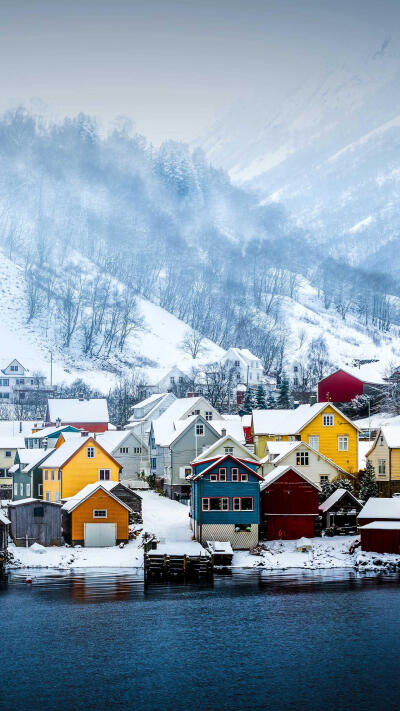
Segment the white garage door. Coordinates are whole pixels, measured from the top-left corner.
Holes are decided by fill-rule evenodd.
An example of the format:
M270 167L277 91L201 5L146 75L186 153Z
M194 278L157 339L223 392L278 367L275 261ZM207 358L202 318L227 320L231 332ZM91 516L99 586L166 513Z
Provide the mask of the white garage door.
M115 545L116 539L117 527L115 523L85 523L84 540L84 545L87 547L103 547Z

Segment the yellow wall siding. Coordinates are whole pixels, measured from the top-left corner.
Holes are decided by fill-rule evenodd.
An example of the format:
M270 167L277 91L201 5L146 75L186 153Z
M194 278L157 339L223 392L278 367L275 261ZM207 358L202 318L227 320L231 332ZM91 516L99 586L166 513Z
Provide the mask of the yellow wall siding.
M358 470L358 430L340 414L331 407L328 406L320 413L305 427L301 431L301 439L309 444L309 436L319 436L319 451L347 472L355 474ZM339 435L348 435L348 451L339 451L338 446L338 439ZM334 426L323 426L323 414L334 414Z
M378 437L377 441L368 457L368 461L369 460L373 466L375 471L375 477L377 481L385 481L389 480L389 466L390 458L389 449L387 445L385 439L381 445ZM386 475L379 474L379 460L385 460L386 466ZM400 472L399 477L400 479Z
M59 480L58 469L47 469L42 470L43 493L41 497L45 500L53 501L61 501L62 496L61 487L61 480ZM48 498L47 494L51 494Z
M392 449L391 452L391 478L394 480L400 480L400 449Z
M71 512L71 533L72 541L77 541L84 540L84 523L102 523L117 523L117 540L128 540L129 536L129 513L127 509L105 492L100 490L96 492L80 505L75 510ZM107 519L102 519L94 518L93 513L95 509L107 509Z
M110 469L110 480L115 481L119 481L119 471L121 467L111 458L109 454L101 449L93 438L85 442L83 447L73 455L71 459L62 467L61 482L52 482L49 478L47 482L43 474L43 499L46 499L46 491L51 492L51 501L55 500L53 497L56 491L60 490L61 483L61 498L67 498L74 495L88 484L93 483L99 480L99 469ZM88 458L86 452L88 446L95 448L95 458Z

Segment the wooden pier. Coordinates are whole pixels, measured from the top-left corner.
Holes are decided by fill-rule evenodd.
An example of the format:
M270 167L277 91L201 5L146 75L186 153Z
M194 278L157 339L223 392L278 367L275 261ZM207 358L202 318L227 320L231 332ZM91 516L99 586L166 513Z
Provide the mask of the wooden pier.
M170 580L175 579L183 580L203 578L210 578L213 574L213 558L200 544L193 542L183 543L178 543L158 545L157 549L150 550L144 554L144 577L146 582L152 579L157 579Z

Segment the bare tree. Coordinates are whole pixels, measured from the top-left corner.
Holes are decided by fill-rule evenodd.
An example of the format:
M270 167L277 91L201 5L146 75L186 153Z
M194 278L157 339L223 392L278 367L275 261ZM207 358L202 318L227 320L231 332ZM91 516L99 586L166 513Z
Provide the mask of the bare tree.
M189 329L186 333L182 341L180 346L181 350L190 355L194 359L207 350L205 346L205 339L199 331L193 329Z

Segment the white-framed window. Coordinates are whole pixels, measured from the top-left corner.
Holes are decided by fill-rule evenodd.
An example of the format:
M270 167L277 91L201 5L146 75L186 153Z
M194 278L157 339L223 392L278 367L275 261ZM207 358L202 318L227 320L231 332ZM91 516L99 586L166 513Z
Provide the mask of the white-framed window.
M95 448L91 446L90 446L86 448L86 457L89 458L95 458Z
M197 409L193 411L192 411L191 415L193 416L194 415L200 415L200 411L201 410Z
M18 365L11 365L10 368L11 371L14 372L18 372Z
M310 435L308 439L308 443L310 447L318 451L319 449L319 436L315 435Z
M386 460L384 459L379 459L378 462L378 474L381 475L385 475L386 473Z
M120 454L128 454L129 452L129 448L127 447L120 447Z
M249 477L247 471L246 473L242 473L241 476L241 482L247 482L249 481Z
M233 455L233 447L225 447L224 450L225 454L228 454Z
M294 435L289 435L288 437L288 441L290 441L291 442L296 440L296 436Z
M348 436L346 435L340 435L338 438L338 451L348 451Z
M309 452L307 451L297 451L296 454L296 465L303 466L305 466L309 465Z
M231 478L232 482L238 482L239 480L239 469L237 468L232 468L231 471Z
M27 483L25 489L26 487L26 497L30 497L31 495L31 484L29 483Z
M253 497L235 497L232 499L233 505L233 511L253 511L254 506Z
M196 428L195 433L196 431L196 436L204 436L204 426L202 423L198 423L197 425L196 423Z
M226 468L219 468L219 481L226 482L227 478L227 472Z
M51 481L54 481L55 477L55 471L53 470L51 470Z
M46 482L48 479L48 470L45 470L44 473L44 478Z
M93 518L99 519L100 518L102 519L107 518L107 510L105 509L94 509L93 512Z
M5 452L5 457L10 458L12 455L11 451L7 450Z
M59 502L60 500L60 494L57 490L57 492L55 492L55 502Z
M282 441L282 435L276 435L276 436L275 440L278 441Z
M210 477L209 478L210 482L217 482L219 480L218 475L217 473L210 473Z
M328 413L330 414L323 414L322 421L323 426L327 426L331 427L334 426L334 414Z
M42 497L43 493L43 484L38 484L38 496Z
M50 492L46 492L46 501L50 502L51 500L51 494Z
M134 454L141 454L142 450L142 448L140 447L134 447Z
M211 421L213 419L212 415L212 411L206 411L205 414L205 418L207 421Z
M111 473L110 469L99 469L99 480L103 481L107 480L107 481L111 479Z
M229 497L202 497L202 511L229 511Z
M322 485L328 483L329 483L329 476L327 475L320 475L320 484Z
M61 470L59 470L58 469L57 476L58 481L61 481Z
M18 483L14 483L14 496L18 496Z
M24 497L22 496L24 496L24 487L23 483L20 483L20 496Z

